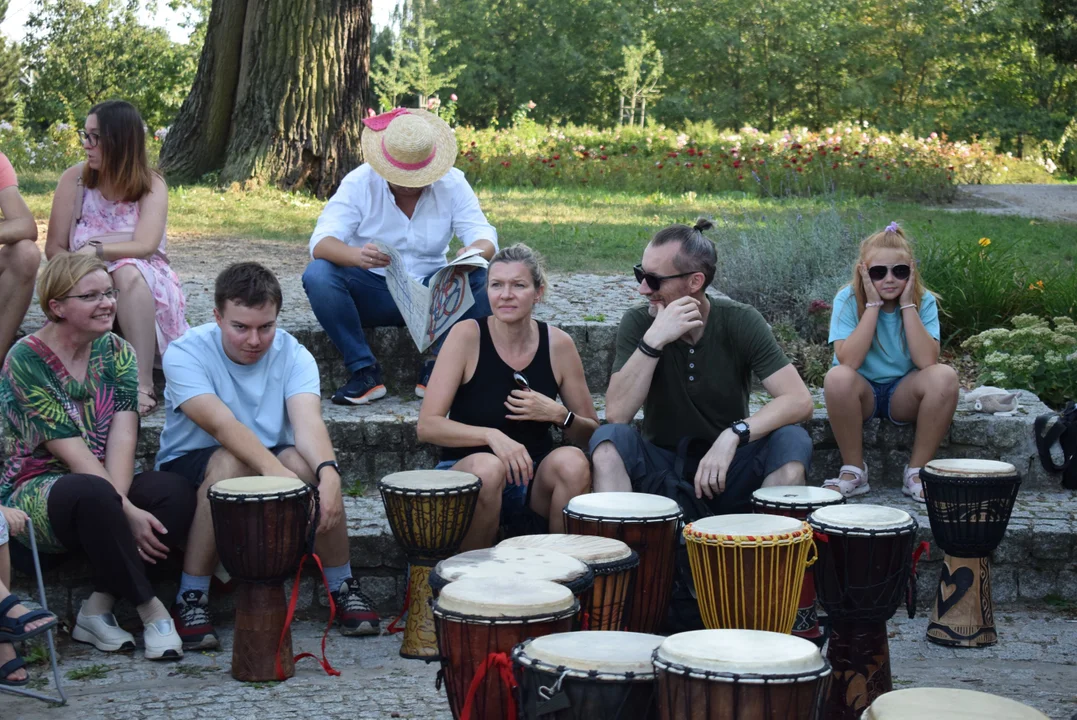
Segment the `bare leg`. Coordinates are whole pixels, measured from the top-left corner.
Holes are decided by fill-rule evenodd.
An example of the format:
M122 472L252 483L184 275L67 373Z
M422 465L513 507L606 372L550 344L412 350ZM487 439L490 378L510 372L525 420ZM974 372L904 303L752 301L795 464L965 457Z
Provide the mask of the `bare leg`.
M9 547L7 543L3 543L0 547L0 600L3 600L9 592L5 589L11 585L11 567Z
M824 379L824 396L829 421L842 458L842 464L865 468L863 457L863 422L870 417L874 407L874 396L871 386L865 378L849 366L839 365L831 368ZM851 475L844 478L852 481Z
M193 576L210 576L216 567L218 559L208 491L216 483L226 479L257 474L222 447L214 453L207 464L204 481L198 491L197 506L188 536L187 546L184 557L183 572Z
M612 442L607 441L599 444L592 453L591 459L593 467L593 474L594 492L632 492L631 481L623 461Z
M462 459L454 465L453 470L472 473L481 479L482 485L471 525L460 549L464 551L489 547L494 543L499 525L502 495L506 480L506 469L501 460L491 453L475 453Z
M793 461L785 464L774 471L767 476L762 483L762 487L783 486L801 486L805 484L806 476L804 465L802 463Z
M15 334L24 318L33 294L34 285L40 262L40 252L33 241L25 240L12 244L0 245L0 363L14 340Z
M891 399L890 410L893 419L902 422L916 421L916 432L909 467L921 467L933 459L939 446L949 430L958 401L959 382L955 370L948 365L936 364L919 371L914 371L898 384Z
M112 275L116 287L120 292L117 303L117 319L125 338L134 347L138 368L139 412L144 415L156 406L151 399L153 392L153 367L156 350L156 324L154 299L140 271L134 265L126 265L115 270Z
M7 543L0 545L0 602L10 595L8 588L10 581L10 559ZM0 667L15 657L15 649L11 643L0 643ZM20 604L16 604L7 613L8 617L18 617L28 612L28 608ZM25 679L27 674L25 669L20 669L6 676L7 680L15 682ZM50 618L42 618L26 624L28 630L37 628L49 622ZM4 565L7 569L5 574Z
M563 509L572 498L590 492L591 480L590 467L585 454L579 448L566 446L553 450L539 465L533 481L535 484L531 491L530 507L537 513L548 519L548 532L553 533L564 533Z

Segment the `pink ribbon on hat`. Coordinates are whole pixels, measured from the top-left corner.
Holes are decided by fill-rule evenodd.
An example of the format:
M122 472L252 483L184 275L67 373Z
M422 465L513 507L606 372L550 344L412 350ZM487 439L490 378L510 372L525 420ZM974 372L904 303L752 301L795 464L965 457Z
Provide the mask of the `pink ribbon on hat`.
M386 148L383 136L381 143L382 154L386 161L396 168L407 171L414 171L427 167L435 157L437 150L436 144L428 157L421 161L414 163L406 163L393 158ZM392 120L401 115L411 114L407 108L398 108L389 112L362 120L364 124L371 130L377 132L383 131L388 127Z

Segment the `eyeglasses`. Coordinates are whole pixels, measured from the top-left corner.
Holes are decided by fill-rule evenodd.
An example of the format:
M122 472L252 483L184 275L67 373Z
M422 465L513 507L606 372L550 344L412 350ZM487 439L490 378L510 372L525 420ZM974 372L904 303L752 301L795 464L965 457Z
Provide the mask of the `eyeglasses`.
M114 288L109 290L101 292L96 292L78 295L70 295L64 296L60 299L77 299L89 303L95 304L100 303L102 299L113 300L117 300L119 293L119 289Z
M78 129L77 133L80 140L84 145L88 144L90 148L95 148L98 146L100 139L100 135L96 133L89 133L82 129Z
M524 374L520 372L513 372L513 379L516 383L519 388L523 390L530 390L530 386L528 380Z
M882 281L887 275L890 271L897 280L905 280L909 278L911 273L911 268L909 264L897 264L893 265L875 265L868 268L868 275L872 281Z
M661 276L643 270L641 265L636 265L633 269L636 281L640 283L646 282L652 291L658 291L663 281L688 276L701 271L694 271L672 275Z

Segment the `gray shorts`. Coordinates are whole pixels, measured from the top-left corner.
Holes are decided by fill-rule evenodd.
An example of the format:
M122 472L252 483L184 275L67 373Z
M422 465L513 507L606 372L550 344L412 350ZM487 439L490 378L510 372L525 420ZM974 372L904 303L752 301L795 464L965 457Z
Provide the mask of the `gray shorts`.
M708 502L714 513L751 512L751 496L767 476L787 463L800 462L804 467L806 476L810 470L812 453L812 442L806 430L798 425L787 425L779 428L765 437L738 448L727 474L725 491ZM591 439L588 451L592 453L601 442L612 442L622 460L635 490L643 478L653 473L673 470L676 459L676 452L656 445L644 439L634 427L626 424L609 424L598 427Z
M9 528L6 519L2 513L0 513L0 545L6 544L9 540Z

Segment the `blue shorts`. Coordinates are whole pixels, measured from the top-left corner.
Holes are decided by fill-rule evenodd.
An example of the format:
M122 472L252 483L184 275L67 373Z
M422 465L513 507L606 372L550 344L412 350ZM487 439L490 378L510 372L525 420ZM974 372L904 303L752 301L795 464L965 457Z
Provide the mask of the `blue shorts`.
M500 515L500 525L504 528L506 538L518 535L543 534L548 531L548 520L530 508L531 489L535 474L543 458L534 461L532 481L525 486L507 482L503 491ZM443 460L434 467L438 470L451 470L459 460Z
M883 383L879 383L868 380L874 395L874 407L871 415L869 419L874 418L886 419L895 425L901 426L911 424L907 422L901 422L894 420L891 414L890 402L894 392L898 386L908 375Z

